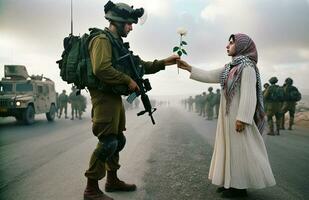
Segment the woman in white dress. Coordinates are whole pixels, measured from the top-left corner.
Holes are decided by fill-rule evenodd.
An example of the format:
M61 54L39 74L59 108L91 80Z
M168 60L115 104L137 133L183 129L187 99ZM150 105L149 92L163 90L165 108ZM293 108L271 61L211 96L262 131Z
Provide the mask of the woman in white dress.
M234 34L230 36L227 47L227 54L232 57L232 61L219 69L206 71L192 66L182 60L178 60L178 67L191 72L190 78L201 82L210 83L220 83L222 87L220 105L214 150L209 173L209 178L213 184L220 186L216 192L222 192L222 197L228 197L226 198L247 196L246 188L254 188L258 189L275 185L276 183L270 166L266 149L262 136L261 137L265 123L265 117L260 76L259 71L256 65L258 60L257 50L252 39L244 34Z

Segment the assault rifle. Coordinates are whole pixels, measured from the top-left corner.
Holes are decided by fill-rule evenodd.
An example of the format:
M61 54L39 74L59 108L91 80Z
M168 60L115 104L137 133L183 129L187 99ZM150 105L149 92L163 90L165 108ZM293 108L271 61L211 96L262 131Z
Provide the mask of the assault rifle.
M148 95L146 93L152 89L151 85L150 84L149 79L144 79L137 73L135 64L134 59L134 55L133 57L132 52L130 52L125 55L119 58L118 61L124 60L128 59L129 62L127 62L132 70L133 73L131 75L134 77L131 77L137 84L140 89L140 91L131 93L128 97L127 100L130 104L134 101L134 99L140 96L145 110L141 111L138 114L137 112L137 116L140 116L146 113L147 112L151 119L153 125L155 123L154 119L152 115L156 110L156 108L152 108Z

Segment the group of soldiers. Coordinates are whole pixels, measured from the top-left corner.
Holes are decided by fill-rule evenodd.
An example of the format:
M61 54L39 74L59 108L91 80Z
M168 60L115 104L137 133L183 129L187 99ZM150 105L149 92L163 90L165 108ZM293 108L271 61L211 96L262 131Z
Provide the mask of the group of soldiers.
M269 127L269 131L268 135L280 135L280 129L285 130L285 113L289 112L289 125L288 129L291 130L294 123L294 117L297 101L301 101L301 95L297 88L293 85L293 81L291 78L287 78L282 86L277 85L278 80L277 77L272 77L269 79L269 83L265 83L263 93L265 110L267 115L267 119ZM274 122L273 118L275 118L276 127L274 127Z
M195 112L197 112L200 116L204 117L208 120L213 120L213 118L218 118L219 112L220 99L221 97L220 93L220 89L217 89L215 94L213 91L213 87L209 87L208 89L208 93L204 92L200 95L196 95L194 99L192 96L182 101L185 107L188 111L193 112L194 110L193 106L195 105Z
M58 118L61 118L62 114L63 110L64 111L65 119L68 119L67 110L68 103L72 104L71 105L71 120L74 120L74 118L82 119L82 115L84 111L85 113L86 108L87 100L86 102L86 97L81 94L78 95L76 94L77 90L75 87L72 87L72 90L70 94L68 95L66 94L66 90L63 90L61 94L57 97L57 112Z

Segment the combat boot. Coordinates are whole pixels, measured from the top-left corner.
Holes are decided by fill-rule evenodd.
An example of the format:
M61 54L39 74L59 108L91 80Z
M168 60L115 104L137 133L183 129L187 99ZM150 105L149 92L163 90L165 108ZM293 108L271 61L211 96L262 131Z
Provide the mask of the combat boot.
M98 184L98 180L90 179L88 177L87 181L87 185L86 188L84 192L84 200L112 200L114 199L104 194L99 188Z
M117 171L107 171L107 178L105 186L105 191L108 192L125 191L135 191L136 189L136 185L134 184L128 184L123 181L119 180L117 176Z

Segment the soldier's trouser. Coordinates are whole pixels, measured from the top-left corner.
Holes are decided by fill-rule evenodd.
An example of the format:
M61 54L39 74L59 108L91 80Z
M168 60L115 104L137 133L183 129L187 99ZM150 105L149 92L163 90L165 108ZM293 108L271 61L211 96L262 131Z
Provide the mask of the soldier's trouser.
M282 108L281 112L282 116L282 129L284 126L284 116L286 112L289 112L289 127L293 127L292 126L294 123L294 119L296 104L295 102L284 102Z
M267 119L270 131L270 132L274 132L273 116L275 116L276 120L276 130L279 130L280 126L281 118L281 114L279 112L273 113L275 112L267 112Z
M119 161L119 153L124 147L126 142L126 138L122 132L118 134L117 135L113 134L101 138L97 145L97 146L92 155L90 161L89 165L89 169L85 172L85 176L88 178L96 180L100 180L105 177L106 173L106 170L111 171L115 171L119 169L120 168Z
M208 107L207 109L207 113L208 119L213 119L214 110L213 107Z
M216 104L215 108L216 112L216 118L218 118L219 114L219 108L220 104Z
M77 116L77 105L75 103L71 103L71 115L73 120L75 115L76 118Z
M60 117L62 114L63 109L64 109L64 113L66 117L67 115L67 105L60 105Z

